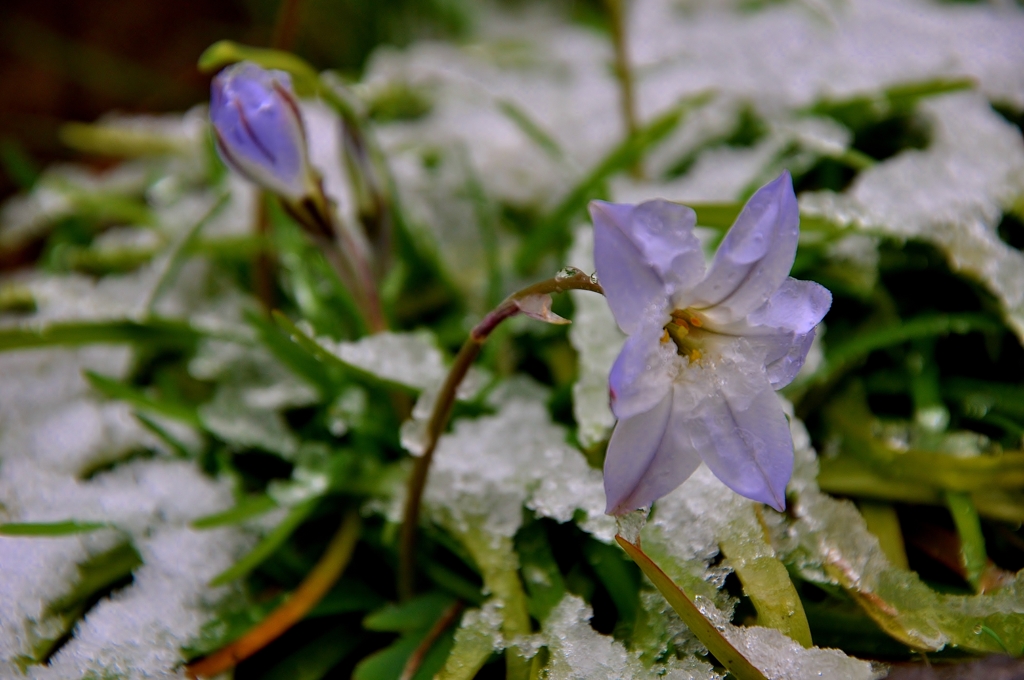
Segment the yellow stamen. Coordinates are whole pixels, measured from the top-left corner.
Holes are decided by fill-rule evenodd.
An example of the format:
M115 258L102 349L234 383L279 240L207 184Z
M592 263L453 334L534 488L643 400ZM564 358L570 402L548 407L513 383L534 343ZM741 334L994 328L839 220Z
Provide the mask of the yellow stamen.
M669 333L668 333L667 329L665 329L660 340L661 344L667 343L670 339Z

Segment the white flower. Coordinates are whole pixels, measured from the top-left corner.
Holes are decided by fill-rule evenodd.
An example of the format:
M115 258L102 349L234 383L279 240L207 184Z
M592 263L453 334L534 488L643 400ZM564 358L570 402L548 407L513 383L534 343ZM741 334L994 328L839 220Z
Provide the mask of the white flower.
M791 382L802 365L818 325L831 305L831 293L818 284L789 278L799 234L799 213L789 174L785 173L753 194L721 244L709 270L694 230L696 215L690 208L658 199L634 206L593 201L590 208L595 230L595 267L619 328L629 335L609 377L612 410L619 420L608 446L604 470L608 514L618 514L649 505L684 482L703 460L723 482L738 493L781 510L785 508L785 489L793 470L793 444L786 417L774 391Z

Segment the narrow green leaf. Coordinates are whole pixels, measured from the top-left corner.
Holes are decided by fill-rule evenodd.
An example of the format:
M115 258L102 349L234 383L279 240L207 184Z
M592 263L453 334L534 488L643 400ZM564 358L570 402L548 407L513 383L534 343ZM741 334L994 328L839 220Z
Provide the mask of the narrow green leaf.
M62 322L36 327L0 328L0 351L5 351L52 346L76 346L94 344L126 344L135 343L161 347L187 347L195 343L200 334L186 323L177 321L158 319L150 319L144 322L123 320L90 322Z
M261 680L319 680L327 675L333 667L362 645L367 642L364 634L348 625L339 625L333 627L305 644L300 646L270 668L260 676Z
M198 69L204 73L212 73L239 61L251 61L267 69L283 70L293 76L293 84L297 93L303 96L315 94L319 89L319 75L311 65L292 53L279 50L251 47L228 40L222 40L213 44L203 52L198 61Z
M909 565L901 528L895 509L891 504L867 501L858 503L858 507L864 519L868 529L879 541L882 551L894 566L904 569L909 569Z
M610 177L629 168L653 147L675 130L688 112L710 100L711 94L703 93L685 99L638 130L614 148L570 190L558 205L536 225L524 242L516 259L516 266L519 271L526 272L541 259L542 254L556 244L567 239L570 222L575 215L582 212L596 190Z
M267 495L256 495L241 499L235 506L227 510L202 517L195 520L190 525L196 529L208 529L237 524L267 513L278 507L277 503Z
M326 399L337 392L338 384L334 381L322 362L314 355L302 347L279 326L269 323L265 318L254 312L246 312L245 319L257 332L259 339L270 352L297 375L316 387L322 399Z
M26 536L47 537L64 536L81 533L86 533L110 527L109 524L97 522L81 522L74 520L56 522L38 523L8 523L0 524L0 535L11 536Z
M626 560L620 551L609 545L593 540L587 540L583 545L585 557L608 592L618 612L620 623L631 630L636 619L639 602L639 575L632 564Z
M719 544L723 553L727 557L757 613L757 625L776 629L807 649L813 645L810 628L800 598L785 566L777 557L774 550L767 540L752 504L748 504L718 536Z
M188 447L159 423L152 418L140 412L136 412L132 415L148 430L159 438L172 450L179 456L183 458L192 458L194 454Z
M157 303L166 291L171 287L203 228L213 220L229 202L230 193L223 193L204 215L189 228L187 232L174 243L170 249L169 255L158 280L151 293L147 305L147 311L152 315Z
M520 569L528 596L528 610L533 617L543 623L551 612L561 601L567 591L564 579L552 552L543 523L534 520L522 527L515 535L515 547L520 559Z
M617 535L616 540L658 589L687 626L714 656L720 662L739 680L767 680L764 675L743 656L716 628L700 611L685 592L681 589L637 546Z
M817 382L825 382L831 377L874 351L899 345L915 339L919 339L956 334L960 335L978 331L995 333L1002 332L1003 328L999 322L984 314L965 313L961 314L940 314L924 315L878 328L867 329L846 340L827 347L826 355L827 361L826 369L818 374Z
M503 99L497 102L497 109L502 113L512 122L530 139L549 156L556 161L564 160L564 153L558 143L537 123L522 109L510 100Z
M403 633L430 628L455 601L451 596L445 593L434 591L416 597L406 602L389 604L365 617L362 624L365 629L374 631Z
M968 581L978 592L988 561L985 543L978 512L969 494L962 492L946 492L945 496L946 504L954 521L961 544L960 560L965 570Z
M306 619L356 612L367 612L381 607L384 603L384 599L363 582L349 578L342 578L322 600L306 615Z
M366 657L356 666L352 675L352 680L398 680L408 659L426 637L427 629L421 629L416 632L405 634L390 645Z
M91 371L85 371L84 375L92 387L108 398L123 401L142 411L157 414L186 424L198 428L203 426L195 408L185 405L173 403L153 397L136 388L130 386L118 381Z
M284 519L258 543L254 549L234 565L212 579L209 585L213 587L224 585L247 575L273 554L305 520L315 507L319 499L312 499L292 508Z
M413 393L417 391L404 384L389 381L342 360L336 355L320 345L317 341L300 329L283 314L275 310L272 315L275 321L296 345L318 361L329 366L333 366L344 371L346 375L365 385L397 390L408 393Z

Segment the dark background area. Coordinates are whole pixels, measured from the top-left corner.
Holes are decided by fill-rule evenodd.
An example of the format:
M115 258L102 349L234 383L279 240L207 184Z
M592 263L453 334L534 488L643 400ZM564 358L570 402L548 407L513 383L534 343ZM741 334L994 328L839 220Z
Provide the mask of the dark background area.
M257 46L278 46L292 49L319 68L333 68L357 76L372 48L381 43L404 44L419 36L456 37L468 29L470 2L463 0L144 0L3 0L0 4L0 200L31 183L32 174L54 160L80 158L61 145L57 132L64 121L90 122L111 110L129 113L182 111L207 99L209 77L197 72L195 62L204 49L217 40L229 39Z

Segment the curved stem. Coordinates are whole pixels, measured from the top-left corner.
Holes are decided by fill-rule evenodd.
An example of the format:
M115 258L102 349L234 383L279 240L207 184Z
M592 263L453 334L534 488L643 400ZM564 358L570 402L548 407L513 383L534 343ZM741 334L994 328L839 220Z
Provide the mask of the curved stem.
M573 290L588 290L603 295L603 290L594 278L579 270L573 270L532 285L512 294L488 314L473 328L453 362L436 401L428 423L426 444L423 454L416 459L408 483L403 516L399 550L398 592L401 600L407 600L413 595L415 576L415 542L421 502L434 452L440 437L446 426L455 402L457 390L490 333L503 321L522 312L520 302L528 298Z
M440 637L458 618L464 607L464 603L456 600L442 615L428 632L420 644L409 657L398 680L412 680L420 668L427 654Z
M186 673L193 678L205 678L217 676L257 652L276 639L304 617L327 593L341 575L350 559L359 536L361 524L359 516L355 510L350 510L345 516L340 526L319 561L289 598L269 615L263 621L240 638L210 655L186 666Z

